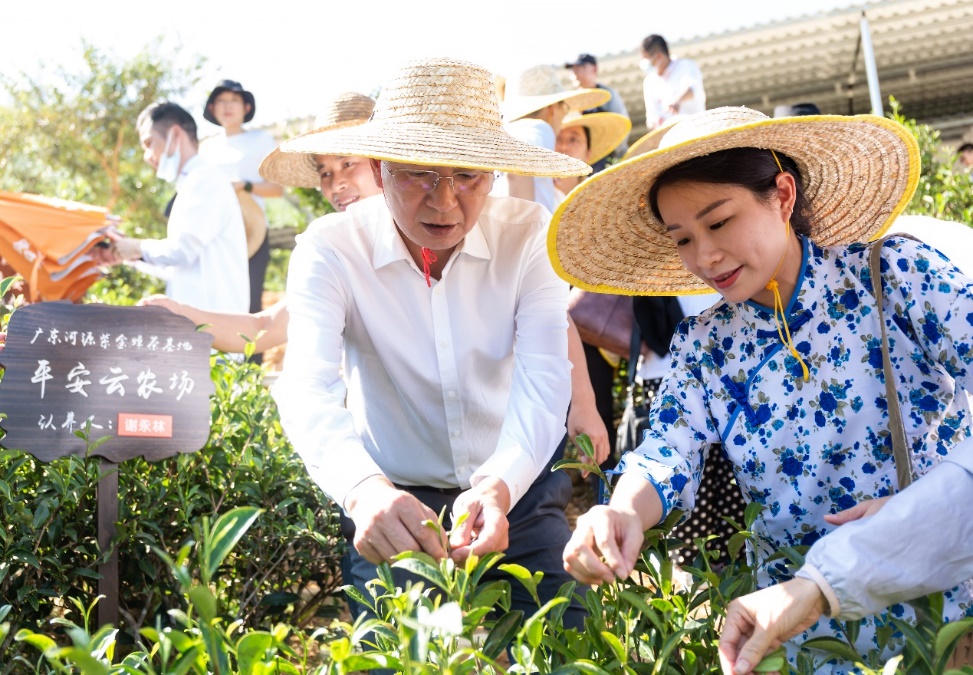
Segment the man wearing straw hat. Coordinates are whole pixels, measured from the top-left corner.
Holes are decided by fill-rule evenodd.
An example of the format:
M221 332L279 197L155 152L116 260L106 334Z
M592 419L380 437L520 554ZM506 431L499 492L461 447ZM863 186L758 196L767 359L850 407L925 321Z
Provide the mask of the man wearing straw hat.
M549 471L552 457L562 438L571 385L567 355L567 286L556 278L545 249L548 213L535 203L488 197L496 171L530 175L574 175L588 172L583 162L515 140L501 127L492 74L479 66L448 59L431 59L408 64L383 88L370 121L357 127L296 138L281 147L286 152L368 157L385 199L370 199L316 222L301 236L291 259L287 293L290 310L289 344L283 374L275 390L285 428L315 481L345 510L351 547L345 561L346 580L368 595L365 583L376 576L375 565L408 550L462 561L469 555L505 550L508 560L545 573L539 594L544 602L567 580L559 553L570 534L563 510L572 490L566 474ZM469 516L444 539L426 525L445 508L447 528L459 514ZM514 583L514 605L531 613L537 608L522 587ZM580 607L570 608L567 623L580 626Z

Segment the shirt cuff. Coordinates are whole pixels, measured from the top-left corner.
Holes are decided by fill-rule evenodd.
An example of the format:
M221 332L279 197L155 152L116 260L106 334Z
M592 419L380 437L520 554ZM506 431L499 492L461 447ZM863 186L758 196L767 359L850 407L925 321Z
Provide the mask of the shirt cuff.
M499 449L471 475L471 486L475 486L484 479L491 476L503 480L510 493L510 508L512 509L526 493L538 476L538 471L531 456L521 448L516 446Z
M145 263L156 264L155 259L160 255L164 253L165 244L162 240L144 239L140 241L141 254L141 258Z
M839 601L833 589L818 569L813 566L805 563L797 572L795 576L811 580L818 586L825 598L828 605L825 609L825 615L831 618L839 615L841 610Z

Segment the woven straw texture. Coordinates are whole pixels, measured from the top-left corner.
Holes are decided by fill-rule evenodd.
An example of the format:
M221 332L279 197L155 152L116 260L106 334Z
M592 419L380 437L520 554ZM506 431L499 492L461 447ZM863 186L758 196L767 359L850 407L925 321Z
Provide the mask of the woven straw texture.
M671 238L650 210L647 193L660 173L689 159L732 148L751 147L771 149L791 157L800 169L810 210L813 240L824 246L869 240L881 234L909 202L918 181L919 159L917 142L902 125L878 116L812 116L772 119L746 108L719 108L689 117L676 125L666 134L659 149L607 168L572 191L554 214L547 244L555 269L562 278L582 288L598 292L637 295L676 295L713 292L683 266Z
M561 82L559 70L550 65L540 65L525 70L506 83L505 98L501 107L504 121L510 122L542 109L552 104L563 101L568 107L570 111L579 112L597 107L607 102L612 97L609 91L602 89L566 89Z
M657 149L659 146L663 137L673 125L677 123L686 117L685 115L674 115L659 126L641 137L629 147L622 159L627 160L631 158Z
M590 135L590 145L588 163L593 164L607 156L625 140L631 129L631 121L626 117L618 113L602 112L584 115L573 113L566 117L562 125L562 129L572 127L587 127Z
M370 122L355 127L303 135L282 144L281 151L346 156L350 155L419 165L494 170L530 176L569 176L590 174L590 166L567 156L518 141L503 130L495 92L494 77L488 70L467 62L441 58L411 62L383 87Z
M260 174L265 180L287 186L313 188L319 185L319 178L316 164L313 155L301 153L284 153L278 147L264 158L259 168ZM349 92L337 96L315 120L315 128L301 136L358 125L367 121L375 106L375 101L369 97L359 93Z

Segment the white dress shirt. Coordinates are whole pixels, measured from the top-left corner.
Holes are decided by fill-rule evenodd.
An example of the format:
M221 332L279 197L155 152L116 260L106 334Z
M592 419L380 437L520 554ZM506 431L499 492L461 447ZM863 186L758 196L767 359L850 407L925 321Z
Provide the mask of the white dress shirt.
M142 258L148 265L139 268L167 280L166 295L179 302L208 311L244 313L249 309L249 275L245 232L239 204L230 182L220 169L207 163L202 157L196 155L185 162L176 181L177 195L168 222L166 239L141 241Z
M274 391L285 429L316 483L341 506L350 490L367 478L382 473L397 485L466 488L489 476L502 478L511 492L511 507L526 492L563 438L571 387L567 351L567 285L555 275L545 247L549 212L529 201L488 197L480 218L448 260L440 280L428 287L395 226L381 194L353 205L347 212L321 217L300 237L291 258L287 288L290 319L284 371Z
M653 68L644 79L643 88L646 111L646 126L651 130L673 115L668 109L676 100L678 96L688 88L692 89L693 97L679 105L678 115L689 115L704 111L707 106L702 74L697 64L690 59L672 58L669 64L661 75Z

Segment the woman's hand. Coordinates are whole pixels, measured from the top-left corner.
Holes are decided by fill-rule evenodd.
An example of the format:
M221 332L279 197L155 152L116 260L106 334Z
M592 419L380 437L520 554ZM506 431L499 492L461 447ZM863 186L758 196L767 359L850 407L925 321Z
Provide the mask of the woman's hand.
M720 638L719 651L722 672L726 675L745 675L752 672L753 667L759 664L766 654L779 647L782 642L802 632L818 621L825 610L826 602L823 594L813 581L801 577L754 592L736 599L730 603Z
M564 568L580 582L591 585L598 585L603 582L611 582L618 578L626 578L631 574L644 540L644 534L641 520L637 513L610 506L596 506L578 519L576 528L564 551Z
M835 514L831 514L825 515L825 520L829 523L835 525L842 525L863 518L870 517L879 511L891 497L881 497L883 498L871 499L862 501L850 508Z
M586 434L590 439L594 450L594 464L599 465L609 458L610 450L608 431L592 400L591 405L587 405L583 403L577 404L573 402L569 410L567 421L567 430L570 439L582 434ZM580 452L582 462L591 462L587 455ZM587 476L588 472L584 470L583 477Z

